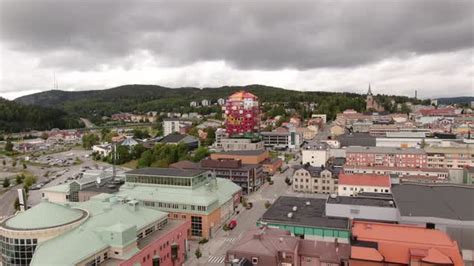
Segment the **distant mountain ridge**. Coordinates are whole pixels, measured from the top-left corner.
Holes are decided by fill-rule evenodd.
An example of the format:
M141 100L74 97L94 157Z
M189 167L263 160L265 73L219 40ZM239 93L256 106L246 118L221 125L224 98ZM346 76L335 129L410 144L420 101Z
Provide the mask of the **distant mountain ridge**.
M445 105L454 104L468 104L468 105L472 102L470 101L474 101L474 97L468 96L464 96L462 97L453 97L445 98L447 97L442 98L438 98L438 104L447 104Z

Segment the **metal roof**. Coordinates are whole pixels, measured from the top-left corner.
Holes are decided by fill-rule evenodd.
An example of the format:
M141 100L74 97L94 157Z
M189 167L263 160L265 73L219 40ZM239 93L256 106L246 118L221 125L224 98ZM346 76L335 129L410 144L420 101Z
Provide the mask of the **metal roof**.
M349 226L349 220L346 218L325 217L325 209L326 199L308 198L280 196L263 215L261 219L263 222L284 224L298 226L330 228L333 229L343 229L347 230ZM293 206L297 206L297 211L293 211ZM287 217L290 212L292 213L292 217ZM310 204L306 205L308 201Z
M432 217L456 220L465 221L474 221L474 208L471 206L474 201L474 187L470 186L451 185L443 184L401 184L392 186L392 193L400 212L401 216L414 217Z

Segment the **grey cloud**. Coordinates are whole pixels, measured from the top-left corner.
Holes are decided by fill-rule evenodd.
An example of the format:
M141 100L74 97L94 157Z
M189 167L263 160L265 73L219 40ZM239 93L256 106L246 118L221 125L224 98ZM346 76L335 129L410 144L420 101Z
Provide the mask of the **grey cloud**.
M392 57L454 51L472 47L474 43L473 25L474 5L472 1L445 0L415 1L319 1L315 2L283 1L244 1L240 2L222 1L168 1L164 2L146 1L135 2L115 0L99 1L59 0L36 1L0 0L0 40L12 49L36 55L40 58L43 66L80 70L120 61L136 51L146 49L157 58L171 65L179 66L207 60L223 60L239 69L274 69L289 68L304 69L358 66Z

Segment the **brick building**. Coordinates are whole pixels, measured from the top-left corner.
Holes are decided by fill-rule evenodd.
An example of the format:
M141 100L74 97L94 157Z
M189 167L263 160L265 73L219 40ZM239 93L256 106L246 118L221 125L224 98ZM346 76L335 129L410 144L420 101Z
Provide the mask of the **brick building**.
M346 165L351 166L375 166L398 167L425 168L427 167L427 156L425 151L420 149L408 148L404 149L400 148L382 147L359 147L355 146L353 147L348 147L346 153Z

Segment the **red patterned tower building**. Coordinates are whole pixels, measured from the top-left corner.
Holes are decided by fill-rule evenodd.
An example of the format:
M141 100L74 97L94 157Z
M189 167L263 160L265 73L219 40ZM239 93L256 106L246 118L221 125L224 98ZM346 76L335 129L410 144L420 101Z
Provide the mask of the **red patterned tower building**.
M259 104L258 97L253 94L249 92L244 91L240 91L233 94L228 98L224 108L226 120L225 121L226 132L231 136L233 135L240 134L256 132L259 130L260 122L260 109Z

